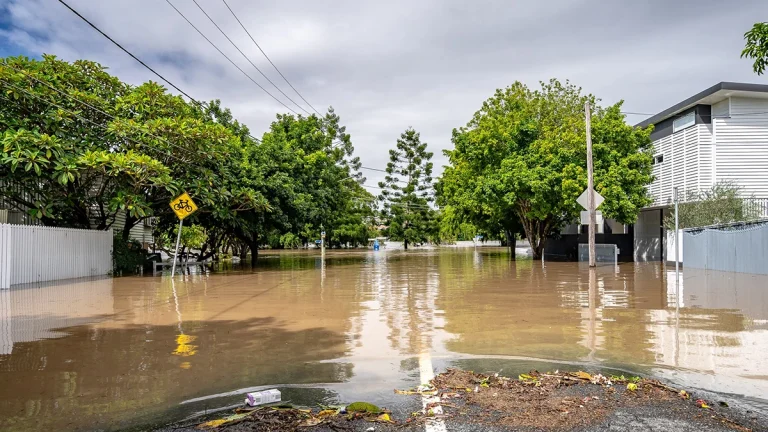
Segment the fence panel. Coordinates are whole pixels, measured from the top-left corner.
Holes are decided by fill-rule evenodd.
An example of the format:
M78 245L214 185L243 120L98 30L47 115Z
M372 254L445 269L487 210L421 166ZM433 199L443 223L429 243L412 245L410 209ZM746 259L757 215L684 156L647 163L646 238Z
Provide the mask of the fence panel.
M764 222L746 223L686 230L684 234L684 262L685 267L734 272L760 274L768 274L768 223Z
M91 276L106 275L112 270L112 231L98 231L90 230L3 224L0 228L0 272L0 287L6 288L12 285ZM5 255L1 251L6 251Z
M4 224L0 224L0 289L6 288L10 287L11 252L10 237L10 225Z

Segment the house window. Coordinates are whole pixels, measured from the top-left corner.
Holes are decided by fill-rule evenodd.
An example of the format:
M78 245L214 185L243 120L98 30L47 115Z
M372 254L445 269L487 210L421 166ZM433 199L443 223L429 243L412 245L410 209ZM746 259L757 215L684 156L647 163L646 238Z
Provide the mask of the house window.
M673 123L673 133L684 129L694 125L695 123L695 113L691 112L674 120Z
M654 156L652 162L653 165L662 163L663 161L663 154L659 154L659 155Z

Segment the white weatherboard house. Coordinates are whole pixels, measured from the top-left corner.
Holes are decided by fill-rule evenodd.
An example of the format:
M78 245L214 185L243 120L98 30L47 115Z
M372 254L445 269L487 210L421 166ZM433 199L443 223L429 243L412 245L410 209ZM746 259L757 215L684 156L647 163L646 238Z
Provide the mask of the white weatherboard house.
M730 181L740 186L744 195L759 198L768 198L768 85L727 82L721 82L639 123L639 127L656 126L651 136L654 147L654 162L653 173L655 179L648 189L654 200L652 205L642 210L634 227L635 261L658 261L664 258L664 232L661 222L672 204L674 187L678 188L681 197L685 196L686 192L707 189L721 181Z

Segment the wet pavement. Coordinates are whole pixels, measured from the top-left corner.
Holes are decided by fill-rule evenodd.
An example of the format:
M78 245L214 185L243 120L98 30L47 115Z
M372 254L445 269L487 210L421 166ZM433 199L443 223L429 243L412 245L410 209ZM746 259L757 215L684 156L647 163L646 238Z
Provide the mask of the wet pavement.
M719 391L760 412L768 409L768 276L684 270L677 302L674 269L651 263L600 267L592 273L578 263L511 261L505 249L482 248L461 250L328 252L325 262L314 252L263 254L256 269L233 269L211 274L184 275L173 282L167 276L85 280L0 291L0 430L111 430L153 427L241 403L245 390L279 386L285 399L298 404L363 400L386 406L395 405L392 389L413 387L422 381L425 374L451 366L512 374L532 369L609 368L657 377L684 388Z

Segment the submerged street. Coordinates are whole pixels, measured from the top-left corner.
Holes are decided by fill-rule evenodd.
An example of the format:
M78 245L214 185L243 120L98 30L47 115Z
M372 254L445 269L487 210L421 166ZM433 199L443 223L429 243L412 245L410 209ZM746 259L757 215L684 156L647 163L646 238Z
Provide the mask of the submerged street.
M25 431L153 428L193 415L242 403L245 391L275 386L283 391L283 399L299 404L367 401L385 406L392 403L393 389L417 386L431 369L440 372L453 365L514 375L531 369L608 368L656 377L679 386L728 393L761 410L768 408L768 360L768 276L686 270L682 272L680 302L676 298L674 269L655 263L628 263L598 267L592 278L584 264L511 260L505 248L440 249L407 251L331 251L324 262L316 252L263 253L255 270L245 267L180 277L130 277L72 281L0 291L0 429Z

